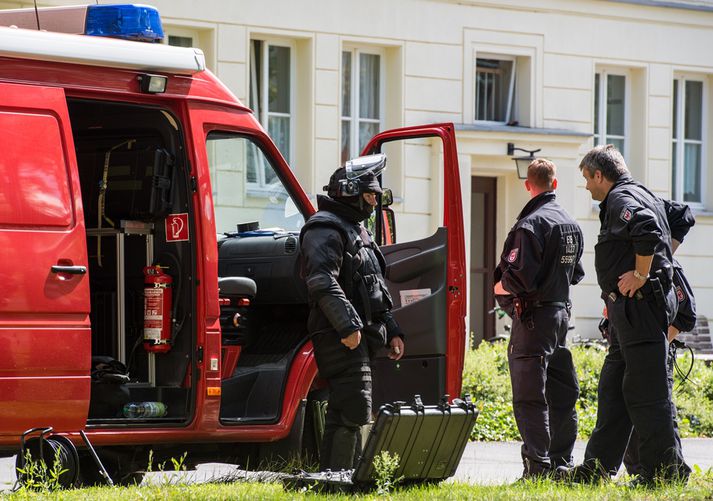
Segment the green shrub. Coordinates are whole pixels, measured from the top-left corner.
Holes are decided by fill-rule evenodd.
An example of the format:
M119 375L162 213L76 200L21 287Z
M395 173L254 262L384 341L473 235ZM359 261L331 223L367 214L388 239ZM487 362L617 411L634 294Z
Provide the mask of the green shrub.
M482 343L477 350L469 350L465 357L463 380L463 393L470 393L480 412L471 440L503 441L520 439L512 411L512 394L507 361L507 342L492 343ZM679 426L682 437L713 437L713 368L697 360L686 383L682 384L680 375L675 374L674 399L679 411ZM575 346L571 348L580 386L580 397L576 406L579 422L579 438L585 439L589 437L596 423L597 391L599 376L606 352L603 348ZM687 372L690 362L690 355L678 356L678 364L683 372Z

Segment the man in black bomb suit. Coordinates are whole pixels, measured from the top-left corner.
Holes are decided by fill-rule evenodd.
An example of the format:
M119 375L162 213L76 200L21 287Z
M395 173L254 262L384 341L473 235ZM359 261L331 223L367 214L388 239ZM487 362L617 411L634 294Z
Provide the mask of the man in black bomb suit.
M376 351L385 346L390 348L389 358L399 360L404 354L403 333L391 314L392 300L383 277L386 267L385 259L370 234L361 223L370 217L377 203L376 197L383 192L377 177L385 167L386 157L382 154L354 159L334 172L325 188L329 196L318 196L318 211L307 221L300 234L301 248L310 308L308 324L320 376L328 381L329 393L324 435L320 451L320 470L353 469L361 451L360 428L371 419L372 387L370 361Z

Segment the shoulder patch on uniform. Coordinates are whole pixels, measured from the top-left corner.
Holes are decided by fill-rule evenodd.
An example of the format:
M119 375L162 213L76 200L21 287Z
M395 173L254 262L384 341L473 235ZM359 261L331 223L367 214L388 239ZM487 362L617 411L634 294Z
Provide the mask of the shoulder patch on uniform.
M517 259L519 252L519 248L515 248L510 251L510 252L506 260L510 263L514 263Z
M620 217L623 221L628 223L631 219L633 215L633 213L631 209L627 207L624 207L620 215Z
M686 298L686 294L681 286L677 286L676 289L676 295L679 303L683 302Z

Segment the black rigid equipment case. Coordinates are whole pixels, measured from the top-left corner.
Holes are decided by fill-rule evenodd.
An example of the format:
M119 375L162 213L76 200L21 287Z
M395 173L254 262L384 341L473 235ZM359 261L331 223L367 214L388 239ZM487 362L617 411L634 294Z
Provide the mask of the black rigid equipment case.
M418 394L411 405L401 402L382 405L372 427L357 466L354 471L307 473L289 476L282 481L287 489L307 487L335 491L368 490L374 486L376 475L373 464L374 459L383 451L399 455L399 464L393 476L403 484L427 482L438 482L454 475L476 421L478 411L468 395L449 404L447 395L436 405L424 406Z

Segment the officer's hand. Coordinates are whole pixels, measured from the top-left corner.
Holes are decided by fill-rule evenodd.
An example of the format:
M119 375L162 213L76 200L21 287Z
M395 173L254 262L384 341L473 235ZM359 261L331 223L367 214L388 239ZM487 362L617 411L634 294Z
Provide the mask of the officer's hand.
M351 350L354 350L360 344L361 338L361 333L358 329L346 337L341 339L341 343L347 347Z
M403 356L404 352L404 344L403 340L400 336L396 336L390 340L390 345L391 349L389 354L389 358L393 360L399 360Z
M602 311L602 315L604 318L608 319L608 311L606 306L605 305Z
M671 324L668 328L668 334L667 332L668 342L670 343L676 338L680 331L675 327Z
M501 282L499 280L494 286L494 294L497 295L510 295L510 293L503 287Z
M645 282L635 277L632 270L620 275L618 285L619 292L624 296L633 297L637 290L643 286Z

